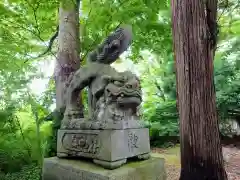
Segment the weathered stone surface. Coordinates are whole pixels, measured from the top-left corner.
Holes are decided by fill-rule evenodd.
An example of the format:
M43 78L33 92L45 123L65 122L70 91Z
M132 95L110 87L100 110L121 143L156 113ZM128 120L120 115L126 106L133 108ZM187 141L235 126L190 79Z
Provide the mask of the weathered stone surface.
M138 128L143 127L141 123L134 122L140 120L140 113L139 108L142 101L142 92L139 78L136 75L129 71L119 72L114 68L109 65L114 62L118 59L118 58L130 45L132 41L132 30L130 25L120 25L117 29L106 38L103 43L98 46L97 49L91 52L88 57L87 64L83 66L74 73L69 80L67 88L65 88L64 98L66 102L64 117L61 123L61 129L122 129L126 127L134 126L130 128ZM88 106L89 113L87 118L88 122L83 123L81 118L83 117L81 113L79 113L77 98L82 89L88 87ZM128 124L122 122L127 120L132 121Z
M92 63L87 66L80 69L76 72L69 86L67 93L67 105L62 122L61 129L115 129L138 128L145 127L140 121L142 96L142 92L139 78L135 75L129 71L121 72L117 71L109 65L96 63ZM79 109L75 109L77 108L76 96L80 93L78 92L87 86L89 86L89 93L91 93L89 108L89 117L83 122L79 113Z
M116 168L120 166L125 162L127 158L139 156L139 159L147 159L149 158L148 154L150 153L149 132L148 128L142 128L140 129L111 130L59 130L58 134L57 153L58 157L85 157L95 159L94 162L103 166L110 169Z
M42 173L43 180L166 180L166 175L164 165L164 160L160 158L152 158L146 161L134 162L129 163L117 169L113 170L108 170L98 166L94 165L93 163L80 160L74 160L60 159L56 157L51 157L53 158L48 158L44 159L43 170L43 175Z

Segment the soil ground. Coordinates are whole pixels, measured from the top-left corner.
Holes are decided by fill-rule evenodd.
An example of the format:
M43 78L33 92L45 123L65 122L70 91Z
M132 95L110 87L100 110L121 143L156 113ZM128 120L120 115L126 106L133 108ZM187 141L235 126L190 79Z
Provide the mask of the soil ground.
M165 164L167 176L167 180L178 180L179 178L181 165L180 167L180 153L179 146L175 146L177 147L165 149L159 148L152 148L152 156L159 157L161 157L165 159ZM228 175L228 180L240 180L240 148L233 147L229 146L224 146L223 149L223 154L225 162L225 168Z

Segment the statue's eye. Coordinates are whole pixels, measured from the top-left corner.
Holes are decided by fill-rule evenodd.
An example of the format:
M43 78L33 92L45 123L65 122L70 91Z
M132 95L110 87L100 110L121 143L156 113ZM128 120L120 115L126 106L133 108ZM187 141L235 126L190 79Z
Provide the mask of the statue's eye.
M118 81L114 81L114 84L118 86L121 86L122 84L122 83Z
M131 86L133 85L129 84L124 85L127 87L125 88L129 88L129 89L133 87Z

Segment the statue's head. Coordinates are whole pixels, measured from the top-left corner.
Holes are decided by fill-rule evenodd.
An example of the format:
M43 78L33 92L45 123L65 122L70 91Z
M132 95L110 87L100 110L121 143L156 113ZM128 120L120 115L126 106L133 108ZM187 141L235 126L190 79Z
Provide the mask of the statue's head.
M97 93L97 91L95 91L98 96L96 100L95 113L95 118L100 119L107 119L111 118L116 121L125 119L129 119L133 118L135 119L139 116L138 112L140 105L142 101L142 93L140 85L140 82L138 78L130 72L119 73L123 76L123 80L111 79L105 84L103 90L99 89ZM101 92L102 96L99 96L99 92Z
M127 50L130 45L132 41L132 29L130 25L121 25L112 33L105 39L101 45L100 44L96 50L91 52L89 56L90 61L95 61L106 64L110 64L117 60L122 53Z
M142 101L142 94L140 86L140 82L136 76L127 76L126 72L124 72L126 76L125 75L125 80L120 81L118 80L114 80L113 78L112 82L107 85L105 89L105 97L107 102L108 100L108 103L115 103L117 104L119 108L127 109L128 108L136 109L136 107L140 105Z

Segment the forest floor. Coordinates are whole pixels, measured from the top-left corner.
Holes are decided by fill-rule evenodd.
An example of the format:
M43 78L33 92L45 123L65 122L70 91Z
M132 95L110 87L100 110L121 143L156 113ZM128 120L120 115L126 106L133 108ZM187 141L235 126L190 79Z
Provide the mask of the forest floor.
M152 148L152 156L155 157L160 157L165 159L165 164L167 176L167 180L177 180L179 179L180 171L180 154L179 145L175 147L166 149L158 148ZM223 149L223 154L225 162L225 168L228 175L228 180L240 180L240 148L233 147L229 146L224 146Z

